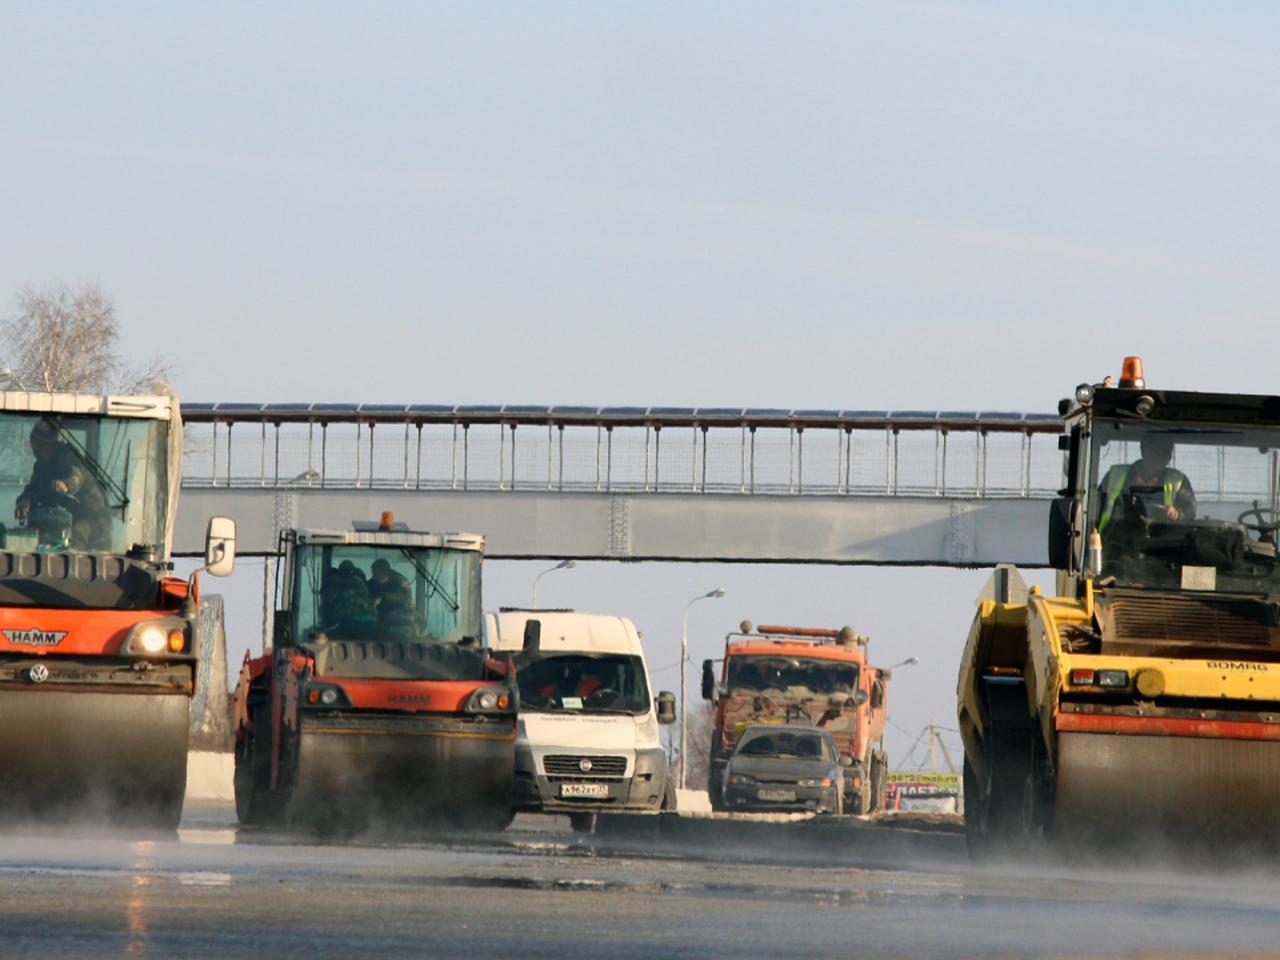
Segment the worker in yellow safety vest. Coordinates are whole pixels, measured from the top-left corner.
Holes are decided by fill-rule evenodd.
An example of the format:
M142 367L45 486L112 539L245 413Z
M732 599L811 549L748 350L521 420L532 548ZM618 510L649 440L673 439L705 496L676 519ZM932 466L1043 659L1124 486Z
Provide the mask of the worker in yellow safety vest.
M1117 464L1108 470L1100 485L1103 506L1098 523L1098 532L1104 532L1111 521L1122 496L1127 493L1147 494L1150 498L1144 497L1150 516L1153 503L1158 503L1157 512L1162 508L1163 514L1151 518L1172 520L1193 519L1196 511L1196 498L1188 478L1180 471L1169 466L1172 457L1174 442L1168 434L1148 433L1142 437L1140 445L1141 459L1129 465Z

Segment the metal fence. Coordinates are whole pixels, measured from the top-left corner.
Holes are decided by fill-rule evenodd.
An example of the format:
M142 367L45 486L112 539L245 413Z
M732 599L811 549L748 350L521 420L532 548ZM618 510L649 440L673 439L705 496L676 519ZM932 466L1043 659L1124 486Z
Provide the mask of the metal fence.
M1055 415L1012 413L478 406L420 406L222 403L185 405L185 486L295 488L467 490L532 490L576 492L725 493L748 495L891 495L966 498L1047 496L1062 486L1061 420Z

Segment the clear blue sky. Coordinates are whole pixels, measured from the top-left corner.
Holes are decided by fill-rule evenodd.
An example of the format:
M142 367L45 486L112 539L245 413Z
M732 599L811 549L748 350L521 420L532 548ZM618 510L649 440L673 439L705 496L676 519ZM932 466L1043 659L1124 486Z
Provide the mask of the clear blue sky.
M0 304L29 282L97 280L117 302L130 351L171 356L186 399L705 404L1049 410L1077 382L1117 371L1122 353L1142 352L1154 382L1271 393L1277 285L1280 65L1274 53L1280 9L1270 4L687 4L82 4L0 4ZM544 580L547 600L631 613L666 663L687 597L722 584L732 596L698 612L705 635L718 636L741 617L855 624L895 656L918 652L927 661L899 686L895 713L904 728L953 715L954 668L981 574L938 571L639 567L584 568ZM535 567L491 564L490 603L523 595Z

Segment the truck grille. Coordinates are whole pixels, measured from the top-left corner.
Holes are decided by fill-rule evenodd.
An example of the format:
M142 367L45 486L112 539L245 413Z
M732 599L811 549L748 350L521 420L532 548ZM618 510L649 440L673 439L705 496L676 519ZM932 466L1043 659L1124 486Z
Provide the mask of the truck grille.
M570 777L580 779L622 778L625 774L627 765L627 758L620 756L556 755L547 755L543 762L545 774L549 777ZM589 761L591 765L589 770L582 770L583 760Z
M1270 645L1272 633L1272 611L1267 604L1245 599L1122 595L1107 599L1103 633L1108 642L1141 643L1182 646L1265 646Z

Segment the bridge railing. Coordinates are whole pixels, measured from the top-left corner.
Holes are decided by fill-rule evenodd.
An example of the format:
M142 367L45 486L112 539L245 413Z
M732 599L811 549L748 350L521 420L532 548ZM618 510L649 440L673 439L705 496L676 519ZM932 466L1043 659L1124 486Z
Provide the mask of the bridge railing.
M195 403L182 406L186 423L184 485L202 487L470 490L542 490L552 492L698 492L752 495L889 495L964 498L1049 496L1062 485L1061 421L1056 415L1015 413L574 407Z

